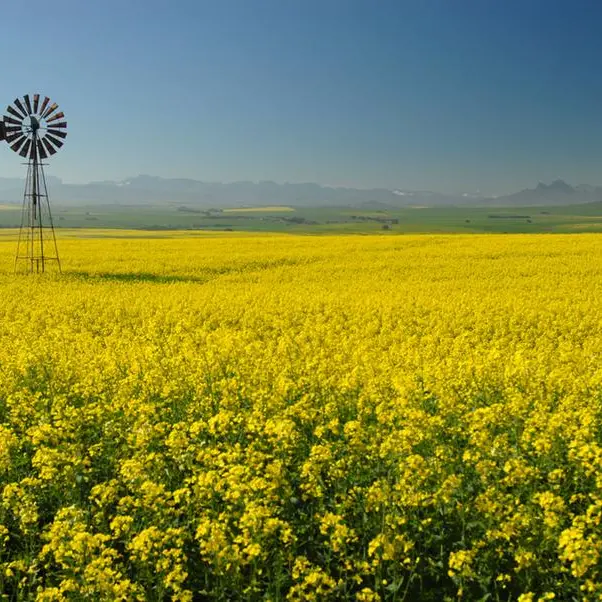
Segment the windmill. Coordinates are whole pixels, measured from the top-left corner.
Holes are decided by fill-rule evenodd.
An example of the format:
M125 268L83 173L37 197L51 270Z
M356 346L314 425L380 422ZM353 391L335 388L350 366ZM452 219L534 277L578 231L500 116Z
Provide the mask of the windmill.
M59 272L61 268L43 166L43 161L57 152L66 137L66 123L64 113L58 110L58 105L45 96L42 101L39 94L34 94L32 98L28 95L15 99L13 103L7 107L0 130L0 139L4 137L11 149L27 160L27 172L23 202L22 216L15 262L15 273L23 263L27 273L44 272L47 262L56 262Z

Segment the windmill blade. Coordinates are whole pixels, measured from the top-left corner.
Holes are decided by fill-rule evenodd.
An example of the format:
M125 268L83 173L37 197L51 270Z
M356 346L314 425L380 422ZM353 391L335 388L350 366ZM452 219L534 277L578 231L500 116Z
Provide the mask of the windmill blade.
M22 157L26 157L29 151L29 149L31 145L31 140L27 139L25 144L19 153Z
M47 123L51 123L52 122L65 117L64 113L62 112L58 112L60 113L56 113L55 115L48 119L46 119Z
M54 123L52 124L52 128L66 128L67 126L67 122L61 122L59 123Z
M48 109L43 117L47 122L50 119L54 119L54 118L59 110L58 104L54 109Z
M0 140L4 140L6 136L5 126L3 121L1 119L0 122Z
M51 100L47 97L45 97L40 108L39 113L39 114L43 114L46 108L46 107L50 101Z
M11 145L11 149L16 152L18 152L21 147L26 140L25 136L21 136L15 143Z
M53 103L53 104L49 106L47 110L42 115L43 118L45 118L51 114L52 112L58 108L58 104L57 103Z
M51 142L58 148L62 147L63 143L63 142L54 137L50 134L47 134L44 139L44 140L48 140Z
M51 156L57 152L55 148L48 142L46 138L43 138L42 141L46 149Z
M21 121L18 122L20 123L24 120L24 115L22 115L13 108L12 106L8 106L6 111Z
M16 125L21 126L22 120L17 120L11 117L5 116L4 117L4 122L9 123Z
M38 153L39 155L42 160L47 159L48 155L45 150L41 140L37 139L37 145Z
M38 94L34 94L33 107L33 113L36 114L38 113L38 108L40 95Z
M25 104L26 104L28 111L28 115L31 115L33 112L29 96L28 94L24 95Z
M13 142L22 136L24 136L21 131L16 133L11 133L7 134L5 138L8 143L12 143Z
M50 128L48 128L47 133L57 136L58 136L63 139L65 139L67 135L67 133L61 130Z
M20 100L17 97L14 101L14 103L17 107L22 113L22 116L25 117L27 116L27 112Z
M3 127L7 133L10 132L20 132L22 131L22 127L20 125L14 126L16 125L7 125Z

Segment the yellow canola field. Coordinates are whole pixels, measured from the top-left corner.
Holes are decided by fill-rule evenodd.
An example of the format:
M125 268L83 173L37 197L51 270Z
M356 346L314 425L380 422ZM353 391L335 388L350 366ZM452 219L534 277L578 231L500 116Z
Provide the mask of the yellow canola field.
M598 235L338 236L231 235L130 237L59 240L64 276L12 276L13 242L0 241L0 505L0 600L520 600L601 600L602 590L602 237Z

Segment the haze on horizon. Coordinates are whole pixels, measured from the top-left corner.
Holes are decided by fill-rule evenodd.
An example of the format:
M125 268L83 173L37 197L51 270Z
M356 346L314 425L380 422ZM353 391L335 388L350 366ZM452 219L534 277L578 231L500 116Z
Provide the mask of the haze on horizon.
M185 0L85 3L74 0L58 0L52 4L31 0L26 13L34 16L35 45L25 40L23 7L15 3L5 6L3 42L6 56L0 104L6 105L17 96L38 91L50 96L64 108L69 124L69 142L52 161L47 173L74 182L123 178L143 173L208 181L270 180L370 188L375 187L503 194L560 177L574 183L602 184L602 121L600 117L602 45L599 35L602 5L592 0L463 0L452 3L445 0L303 0L223 0L219 2ZM0 177L23 177L21 161L6 147L0 157Z

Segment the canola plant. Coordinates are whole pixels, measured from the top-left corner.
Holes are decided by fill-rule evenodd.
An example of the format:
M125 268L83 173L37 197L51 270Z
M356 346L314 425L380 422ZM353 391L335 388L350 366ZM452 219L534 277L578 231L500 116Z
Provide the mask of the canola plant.
M0 600L519 600L602 600L602 237L597 235L301 236L270 235L108 236L104 238L60 239L65 274L29 277L10 274L13 243L0 242L0 247L0 390Z

